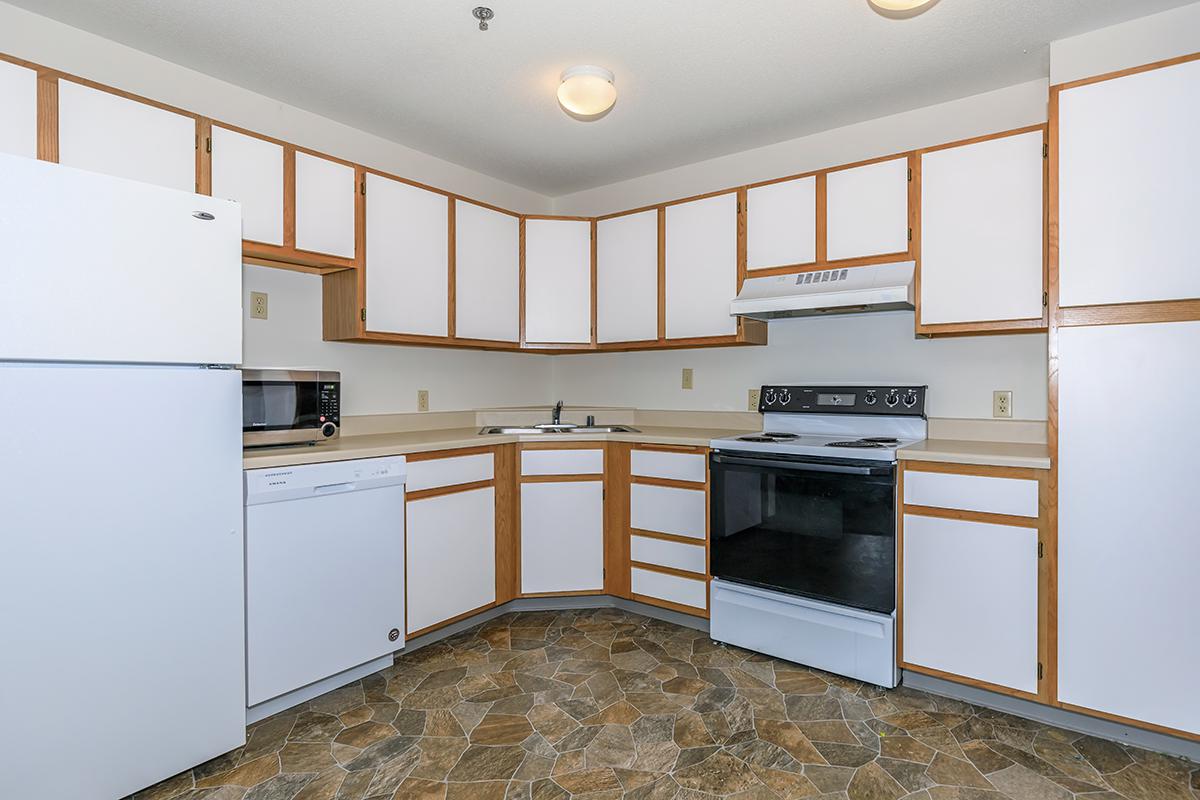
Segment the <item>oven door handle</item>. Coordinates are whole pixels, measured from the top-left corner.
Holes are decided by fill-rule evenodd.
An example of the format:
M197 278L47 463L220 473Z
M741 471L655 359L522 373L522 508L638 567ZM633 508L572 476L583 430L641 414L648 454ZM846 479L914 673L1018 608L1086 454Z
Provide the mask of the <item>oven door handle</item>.
M770 467L799 472L819 472L869 476L886 474L892 467L874 467L787 461L768 459L746 458L738 458L716 454L712 456L713 463L761 467Z

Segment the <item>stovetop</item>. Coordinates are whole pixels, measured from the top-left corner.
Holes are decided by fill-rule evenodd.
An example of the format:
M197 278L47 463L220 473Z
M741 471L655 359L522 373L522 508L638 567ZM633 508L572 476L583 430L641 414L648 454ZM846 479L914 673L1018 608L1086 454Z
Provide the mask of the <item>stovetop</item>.
M837 458L851 458L888 461L894 461L898 448L923 441L923 436L894 437L880 436L859 437L851 434L792 434L786 437L758 433L714 439L709 443L713 449Z

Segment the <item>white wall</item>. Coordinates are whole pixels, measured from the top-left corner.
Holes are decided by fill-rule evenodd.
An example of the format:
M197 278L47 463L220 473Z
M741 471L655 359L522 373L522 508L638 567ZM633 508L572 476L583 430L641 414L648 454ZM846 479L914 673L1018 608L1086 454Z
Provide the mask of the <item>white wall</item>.
M552 206L549 198L278 101L84 31L0 2L0 52L256 131L487 202L527 213L548 212Z
M1050 83L1058 84L1121 70L1200 51L1200 2L1174 9L1054 42L1050 46Z
M243 305L245 310L243 364L252 367L309 367L341 370L343 382L343 412L350 415L416 411L416 391L423 388L429 391L431 411L475 409L481 407L545 404L548 400L551 381L551 356L332 342L321 341L321 278L317 276L263 267L246 266ZM268 320L256 320L249 317L249 291L268 292Z
M714 410L747 410L747 390L765 384L876 383L929 384L928 412L931 416L959 418L991 418L991 391L1001 388L1014 391L1014 419L1046 419L1046 336L1038 334L917 340L914 336L912 312L889 312L861 315L771 321L769 346L670 351L557 356L553 363L553 395L568 404L587 403L658 409ZM694 368L694 389L681 390L681 368Z

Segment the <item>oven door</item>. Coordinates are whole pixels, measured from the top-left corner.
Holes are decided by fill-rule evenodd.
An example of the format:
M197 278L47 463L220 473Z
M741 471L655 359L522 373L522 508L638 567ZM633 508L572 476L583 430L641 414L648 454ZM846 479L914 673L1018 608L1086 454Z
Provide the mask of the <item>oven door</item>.
M711 454L711 573L726 580L887 614L895 610L895 465L887 462L725 452Z

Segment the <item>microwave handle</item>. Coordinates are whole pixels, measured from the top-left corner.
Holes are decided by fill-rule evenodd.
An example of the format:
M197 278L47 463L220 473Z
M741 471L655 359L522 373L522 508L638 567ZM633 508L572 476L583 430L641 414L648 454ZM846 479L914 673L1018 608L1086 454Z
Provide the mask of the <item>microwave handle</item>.
M786 461L769 459L731 457L719 454L712 454L713 463L763 467L770 467L795 471L834 473L866 476L884 474L889 468L877 468L873 467Z

